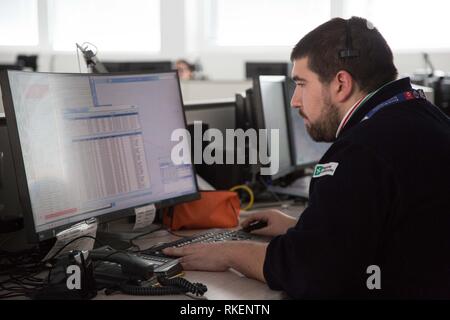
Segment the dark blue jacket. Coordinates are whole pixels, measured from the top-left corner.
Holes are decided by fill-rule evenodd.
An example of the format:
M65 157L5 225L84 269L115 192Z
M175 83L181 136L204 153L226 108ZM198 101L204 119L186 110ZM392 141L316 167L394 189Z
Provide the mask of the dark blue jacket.
M325 175L311 179L310 202L296 225L284 235L274 238L269 245L264 265L264 275L270 288L284 291L293 298L450 298L450 120L432 104L425 100L411 100L384 107L369 119L361 122L364 116L377 105L397 94L411 89L410 80L406 78L391 83L381 89L354 113L334 143L322 158L320 164L334 162L338 163L333 175ZM379 266L381 289L368 290L367 281L375 273L367 268L373 265Z

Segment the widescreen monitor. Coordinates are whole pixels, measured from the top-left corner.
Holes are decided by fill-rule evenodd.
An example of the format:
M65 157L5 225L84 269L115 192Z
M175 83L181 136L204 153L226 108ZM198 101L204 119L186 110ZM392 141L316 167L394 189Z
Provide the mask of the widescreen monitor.
M75 223L95 217L106 220L132 214L137 207L152 203L161 207L199 198L194 169L191 164L175 164L171 157L172 148L179 142L170 140L174 129L186 129L186 124L177 72L113 75L42 73L34 73L18 71L2 71L0 76L6 119L17 179L18 192L30 241L39 241L54 237L57 232Z

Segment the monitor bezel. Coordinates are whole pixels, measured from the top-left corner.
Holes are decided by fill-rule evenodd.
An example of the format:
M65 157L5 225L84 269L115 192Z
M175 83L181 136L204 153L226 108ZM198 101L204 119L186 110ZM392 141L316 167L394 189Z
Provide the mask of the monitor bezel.
M235 107L235 103L236 103L234 98L229 98L231 99L210 100L206 100L190 101L185 103L184 106L184 110L187 111L202 110L206 110L218 108L222 108Z
M256 115L255 123L258 130L266 128L264 110L262 98L261 81L261 77L268 77L279 78L280 80L276 82L281 82L282 86L284 105L287 127L288 135L288 139L290 159L291 164L290 167L279 171L275 174L271 175L272 180L275 180L292 173L296 171L295 161L293 162L292 138L290 133L289 122L288 124L289 117L286 111L286 106L288 105L286 92L284 84L286 76L278 75L259 75L253 79L253 107L254 115Z
M34 243L50 239L56 236L58 232L62 231L75 224L87 220L85 219L76 222L72 222L56 227L38 232L35 227L30 195L27 180L24 162L15 112L10 83L9 73L24 73L62 75L85 76L90 77L138 75L155 74L174 74L177 80L178 88L178 93L181 105L185 128L187 128L186 116L184 110L184 103L182 97L179 75L176 70L161 72L140 72L118 73L91 74L69 73L43 72L35 72L11 70L0 70L0 83L5 113L5 119L7 123L7 127L15 169L19 198L23 213L27 239L30 243ZM168 207L181 203L200 199L200 194L196 177L195 164L191 164L192 173L194 177L195 192L173 198L171 198L127 208L103 214L95 217L101 223L133 215L135 209L150 204L154 204L157 209Z
M284 61L245 61L245 77L248 79L255 78L261 76L287 76L289 72L290 66L290 62ZM277 72L269 74L263 72L260 70L265 68L267 68L278 71Z
M225 138L226 136L226 129L236 129L236 111L237 107L235 99L222 99L218 100L205 100L193 101L187 102L184 106L186 121L187 125L193 125L187 122L187 112L204 111L209 111L213 112L217 110L224 109L232 109L233 113L233 127L224 127L225 131L220 130ZM202 119L196 119L193 121L200 121L203 123ZM213 126L207 129L219 129ZM209 127L212 124L207 123Z
M102 61L102 65L108 70L107 74L132 74L139 73L143 74L171 72L173 70L175 70L173 64L171 60L158 60L150 61L152 60L143 61L139 60L133 61L125 60L115 61L109 60ZM123 66L133 66L144 65L163 66L162 70L157 71L155 70L150 71L146 70L137 70L131 71L129 70L109 71L107 66L111 67L113 66L119 66L118 70ZM95 73L98 74L100 73Z

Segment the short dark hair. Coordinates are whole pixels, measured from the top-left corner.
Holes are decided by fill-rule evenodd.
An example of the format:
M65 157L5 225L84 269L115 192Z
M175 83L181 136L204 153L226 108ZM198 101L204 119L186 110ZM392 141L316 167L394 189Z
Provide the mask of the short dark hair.
M295 46L291 54L291 61L308 57L308 67L319 76L320 82L329 83L340 70L345 70L350 73L362 91L368 93L397 78L397 70L393 62L393 54L385 39L373 25L364 18L354 17L347 20L340 18L335 18L321 25L304 36Z
M189 70L189 71L193 72L197 70L196 69L195 65L188 62L187 60L183 59L179 59L175 62L177 63L181 63L186 65Z

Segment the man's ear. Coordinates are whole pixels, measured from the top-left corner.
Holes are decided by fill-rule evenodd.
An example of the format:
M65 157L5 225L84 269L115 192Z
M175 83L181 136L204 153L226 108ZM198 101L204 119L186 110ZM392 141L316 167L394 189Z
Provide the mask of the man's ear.
M350 73L344 70L338 72L333 80L333 93L335 97L335 101L341 103L346 102L352 95L356 89L356 84L353 78Z

